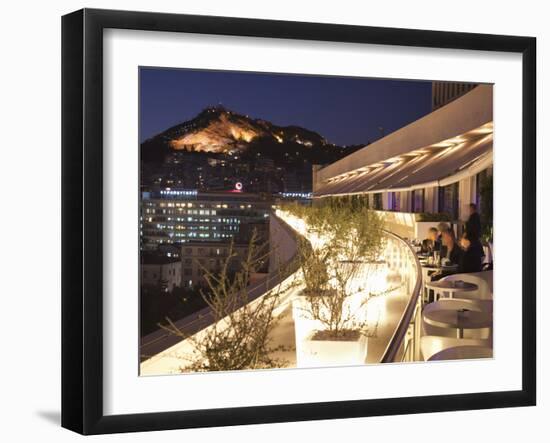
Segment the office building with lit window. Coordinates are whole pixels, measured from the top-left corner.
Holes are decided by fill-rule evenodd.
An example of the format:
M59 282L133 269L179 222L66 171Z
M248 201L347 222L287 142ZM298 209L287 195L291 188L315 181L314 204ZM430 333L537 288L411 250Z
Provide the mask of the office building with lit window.
M257 231L259 237L265 239L269 228L269 214L271 207L271 200L261 199L258 195L235 191L223 192L199 192L195 190L168 188L142 191L140 222L141 249L145 251L157 250L160 245L180 245L191 242L214 243L228 243L232 240L236 243L248 244L253 229Z
M223 242L187 242L181 246L181 253L182 259L181 263L182 283L185 287L192 287L204 284L204 276L206 271L211 272L215 274L219 272L231 253L232 256L228 264L229 273L239 271L241 262L245 257L248 250L248 244L231 243Z

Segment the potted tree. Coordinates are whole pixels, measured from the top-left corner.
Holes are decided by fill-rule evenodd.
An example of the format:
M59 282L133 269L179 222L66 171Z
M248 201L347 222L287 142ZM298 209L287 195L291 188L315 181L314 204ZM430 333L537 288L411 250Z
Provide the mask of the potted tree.
M165 330L186 340L191 347L187 355L181 357L183 361L180 371L220 371L284 367L288 362L281 358L281 351L287 351L280 346L272 346L272 332L277 323L275 312L282 286L277 285L265 294L253 300L249 298L249 286L252 276L264 265L267 255L265 245L257 246L257 233L253 232L247 252L236 272L230 271L237 256L231 243L229 254L222 263L221 268L216 272L203 268L206 285L200 292L208 308L205 323L209 325L197 333L190 333L177 327L169 318L166 325L160 325Z
M303 283L303 288L292 301L293 316L297 350L298 354L304 339L313 331L322 328L322 323L311 315L309 307L312 300L316 297L322 297L328 295L330 290L327 263L328 257L323 248L312 248L309 242L305 239L301 238L299 241L298 251L301 268L300 276Z
M382 222L374 212L362 207L352 211L345 206L314 208L311 215L306 215L307 222L311 224L312 230L323 239L315 245L308 246L304 241L300 245L300 254L302 258L302 271L305 288L293 305L296 333L297 366L347 365L362 364L366 361L368 337L375 333L377 325L370 322L368 315L368 303L371 298L384 292L386 281L381 288L380 281L387 272L386 264L379 260L383 246L382 237Z

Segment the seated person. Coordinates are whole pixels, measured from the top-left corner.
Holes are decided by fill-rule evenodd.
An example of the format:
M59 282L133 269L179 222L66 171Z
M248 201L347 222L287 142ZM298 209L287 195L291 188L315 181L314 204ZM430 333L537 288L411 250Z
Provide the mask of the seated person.
M432 253L435 249L438 236L438 232L437 228L433 227L431 227L428 231L428 238L422 241L422 252L427 253Z
M443 232L444 232L451 229L451 228L448 223L444 222L440 222L437 226L438 235L436 239L436 244L434 250L436 251L440 251L442 254L446 251L443 251L444 247L443 240Z
M448 265L458 265L459 267L462 260L463 251L462 250L456 241L454 232L450 227L442 231L442 241L443 245L441 251L441 260L446 259ZM438 280L448 275L455 273L454 271L444 270L439 270L430 275L432 281Z
M450 227L442 232L442 240L444 248L442 252L441 258L445 258L449 261L451 265L459 265L462 258L463 251L462 250L456 241L455 237L454 232Z
M476 235L471 233L465 232L461 239L461 245L464 251L461 258L459 266L459 272L463 273L476 272L482 271L482 262L484 255L483 247Z

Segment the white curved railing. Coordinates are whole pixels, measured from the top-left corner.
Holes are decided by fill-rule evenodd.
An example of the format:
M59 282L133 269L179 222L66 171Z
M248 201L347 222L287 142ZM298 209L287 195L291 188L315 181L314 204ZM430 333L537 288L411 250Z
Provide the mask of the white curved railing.
M401 316L391 315L385 317L386 332L380 336L381 351L374 353L372 363L378 362L383 363L417 359L417 340L419 335L411 325L417 325L422 279L421 268L415 253L406 241L392 232L385 231L385 244L383 261L388 264L390 280L386 284L387 288L397 285L400 289L398 305L394 305L392 309L402 309ZM176 355L182 351L176 348L185 345L181 338L164 330L160 330L143 338L141 344L142 363L141 367L144 374L168 373L167 368L171 365L175 367L177 363ZM287 280L291 279L295 287L295 277L299 266L293 253L290 260L285 261L288 266L285 273L266 277L249 288L250 301L258 300L261 296L277 285L286 286ZM176 323L177 327L191 334L199 333L209 327L213 320L209 312L202 310ZM308 227L300 225L300 219L279 213L277 218L281 225L294 239L304 234L303 229ZM280 308L287 306L292 296L292 291L283 291L284 296L280 300ZM308 239L314 243L323 239L311 238L311 232ZM166 360L166 363L158 363L158 359ZM390 281L395 276L395 281ZM158 369L162 365L162 370Z
M294 250L278 267L276 271L269 274L252 284L247 288L248 298L249 302L253 302L276 287L280 288L289 285L293 275L297 272L299 265L296 259L296 233L285 223L278 219L279 225L294 242ZM143 362L151 358L182 341L181 337L169 332L164 329L160 329L143 337L140 342L140 361ZM180 330L190 335L197 333L211 325L213 321L212 311L208 306L173 323Z
M406 297L406 302L402 313L395 325L388 317L385 327L394 328L379 362L383 363L417 359L417 344L419 336L419 330L412 330L411 325L418 325L417 318L419 311L420 296L422 289L422 274L421 267L415 252L407 242L400 236L388 230L384 230L385 244L383 259L388 265L390 273L389 277L397 277L397 282L388 281L386 290L395 285L401 287L401 291L405 291ZM280 217L300 235L307 239L313 247L321 247L325 241L322 236L309 230L304 220L291 214L281 211L277 211Z
M417 255L410 245L401 237L389 231L385 231L385 233L393 244L393 248L386 248L393 251L393 257L387 257L390 267L394 268L400 274L402 281L406 286L406 290L409 295L408 301L392 336L388 343L380 362L385 363L408 360L409 361L416 360L416 352L418 336L418 326L417 317L419 313L422 288L422 270Z

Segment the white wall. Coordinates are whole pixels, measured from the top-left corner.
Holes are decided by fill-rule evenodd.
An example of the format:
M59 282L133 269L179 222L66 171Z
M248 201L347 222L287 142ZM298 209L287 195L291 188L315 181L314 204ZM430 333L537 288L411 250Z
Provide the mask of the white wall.
M474 175L463 179L459 181L459 219L463 221L467 220L470 214L469 204L475 203L476 189L476 175Z
M281 264L286 263L297 253L297 243L296 239L289 230L290 229L284 227L282 222L277 217L270 213L270 246L271 254L269 266L269 272L274 272Z
M28 261L18 235L5 235L2 240L2 290L3 300L1 329L3 362L0 377L2 426L0 432L4 441L81 441L81 437L58 427L60 388L60 25L60 15L84 6L123 9L155 10L159 11L402 27L539 36L539 73L539 152L542 152L543 123L550 121L550 88L542 89L542 79L549 76L550 34L544 2L532 0L511 3L464 0L449 7L436 0L425 1L361 2L346 0L325 3L288 0L273 2L211 0L207 2L188 2L132 0L90 0L56 1L47 2L5 2L2 12L1 40L0 103L2 128L0 174L4 211L0 221L2 232L36 232L38 220L44 235L37 250L38 257L44 265L35 269L33 278L29 278L26 267L19 265ZM185 440L207 442L216 441L263 442L299 441L332 442L358 435L369 442L383 440L412 442L523 441L530 438L541 442L548 434L547 418L550 414L550 389L547 377L539 377L539 407L527 408L284 424L110 436L96 438L92 441L164 442ZM539 375L550 371L549 355L550 325L539 321ZM541 176L542 168L550 170L550 157L547 153L539 162L539 183L544 183L544 191L539 190L539 196L550 193L548 174ZM550 200L538 198L546 220L550 215ZM548 312L550 305L548 298L539 297L539 312ZM540 279L539 295L550 293L550 282ZM547 255L539 260L539 276L550 264ZM539 244L539 251L550 247L547 235ZM20 161L26 160L25 180L21 180ZM34 196L31 205L21 196ZM29 130L39 138L26 138ZM17 221L8 215L21 214ZM7 207L17 209L6 214Z

